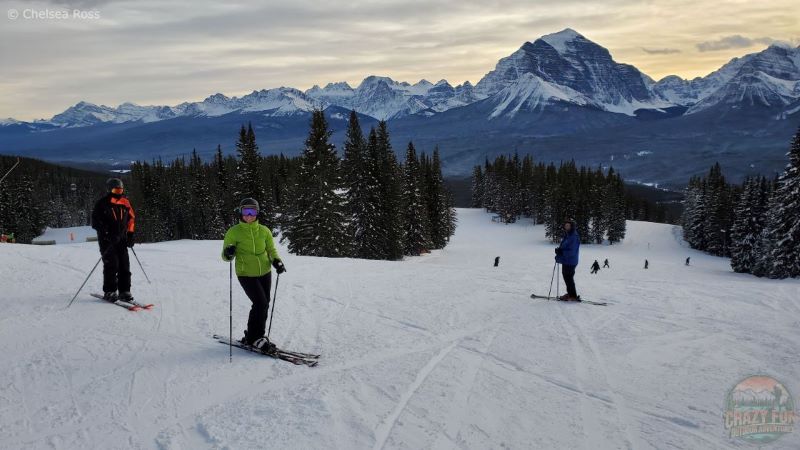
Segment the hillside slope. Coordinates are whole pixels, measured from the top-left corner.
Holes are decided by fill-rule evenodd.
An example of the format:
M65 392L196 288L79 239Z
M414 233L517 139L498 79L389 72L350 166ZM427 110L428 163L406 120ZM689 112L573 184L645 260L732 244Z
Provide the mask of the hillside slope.
M228 332L228 265L219 260L220 241L179 241L135 246L153 284L148 286L133 259L134 295L157 304L155 310L132 313L87 296L101 287L98 272L69 310L63 308L99 256L95 243L48 246L0 245L3 286L0 302L0 448L138 448L146 449L255 448L351 449L376 448L580 448L605 449L696 448L713 449L750 448L727 438L722 419L725 394L743 377L762 372L782 380L796 397L800 370L796 355L800 309L800 280L767 281L731 272L726 261L684 248L672 226L631 221L623 245L583 247L576 282L584 298L610 301L609 307L530 300L531 291L547 293L553 266L552 245L544 240L541 226L495 224L480 210L459 209L459 228L446 250L400 262L297 257L279 248L288 269L279 284L272 338L283 347L323 353L320 367L306 369L237 350L230 365L227 348L210 339L210 334ZM233 293L234 337L240 337L250 304L234 280ZM786 449L800 447L800 432L784 437L769 448ZM612 267L590 276L589 264L608 257ZM684 267L685 256L692 256L692 266ZM641 269L646 257L651 269Z

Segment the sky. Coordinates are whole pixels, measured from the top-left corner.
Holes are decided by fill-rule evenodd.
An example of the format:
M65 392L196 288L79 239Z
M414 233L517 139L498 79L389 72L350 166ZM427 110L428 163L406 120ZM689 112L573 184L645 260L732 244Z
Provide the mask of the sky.
M199 101L217 92L236 97L256 90L287 86L303 89L343 80L355 87L367 75L379 75L414 83L424 78L432 82L445 78L454 86L468 80L475 85L502 57L510 55L525 42L569 27L609 50L616 61L631 64L656 80L670 74L688 78L709 74L734 57L762 50L777 40L800 46L800 8L796 0L643 0L543 1L533 0L442 0L256 1L52 0L48 1L0 0L0 64L0 118L12 117L19 120L49 118L80 101L115 106L127 101L143 105L173 105L186 101Z

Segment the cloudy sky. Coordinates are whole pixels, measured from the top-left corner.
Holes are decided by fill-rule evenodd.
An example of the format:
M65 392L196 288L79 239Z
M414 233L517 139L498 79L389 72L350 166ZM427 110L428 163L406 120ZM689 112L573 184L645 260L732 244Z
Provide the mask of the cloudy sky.
M446 0L252 1L54 0L48 1L0 0L0 9L6 13L0 20L0 116L26 120L49 117L82 100L113 106L129 101L140 104L175 104L185 101L198 101L216 92L238 96L258 89L288 86L304 89L334 81L346 81L355 87L366 75L382 75L413 83L422 78L435 82L443 78L455 85L467 80L475 83L501 59L527 42L569 26L609 50L616 61L632 64L656 80L671 73L687 78L706 75L734 57L761 50L776 40L800 45L800 9L796 0L596 0L590 1L488 0Z

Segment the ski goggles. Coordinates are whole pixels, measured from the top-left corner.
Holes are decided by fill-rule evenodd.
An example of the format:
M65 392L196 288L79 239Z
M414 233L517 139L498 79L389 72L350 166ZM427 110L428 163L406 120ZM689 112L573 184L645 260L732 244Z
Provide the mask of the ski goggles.
M242 216L257 216L258 214L258 210L254 208L249 207L241 208L241 212Z
M111 191L113 194L120 195L123 193L123 188L112 188Z

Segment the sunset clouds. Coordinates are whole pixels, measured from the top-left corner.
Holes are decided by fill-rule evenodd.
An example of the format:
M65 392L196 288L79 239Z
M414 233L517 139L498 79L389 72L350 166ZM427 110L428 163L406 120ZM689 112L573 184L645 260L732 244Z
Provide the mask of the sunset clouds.
M475 83L503 57L542 35L570 27L608 49L617 61L632 64L655 79L671 74L689 78L707 74L734 57L757 51L778 40L800 45L797 1L628 1L616 0L547 2L498 0L494 1L316 1L274 2L252 1L144 1L62 0L50 2L1 0L0 4L7 13L0 21L0 116L20 119L47 118L81 100L113 106L128 100L140 104L174 104L184 101L195 101L217 92L235 96L257 89L285 86L304 88L341 80L356 85L370 73L412 82L424 78L434 82L443 78L455 84L468 80ZM38 18L43 11L68 11L66 19Z

